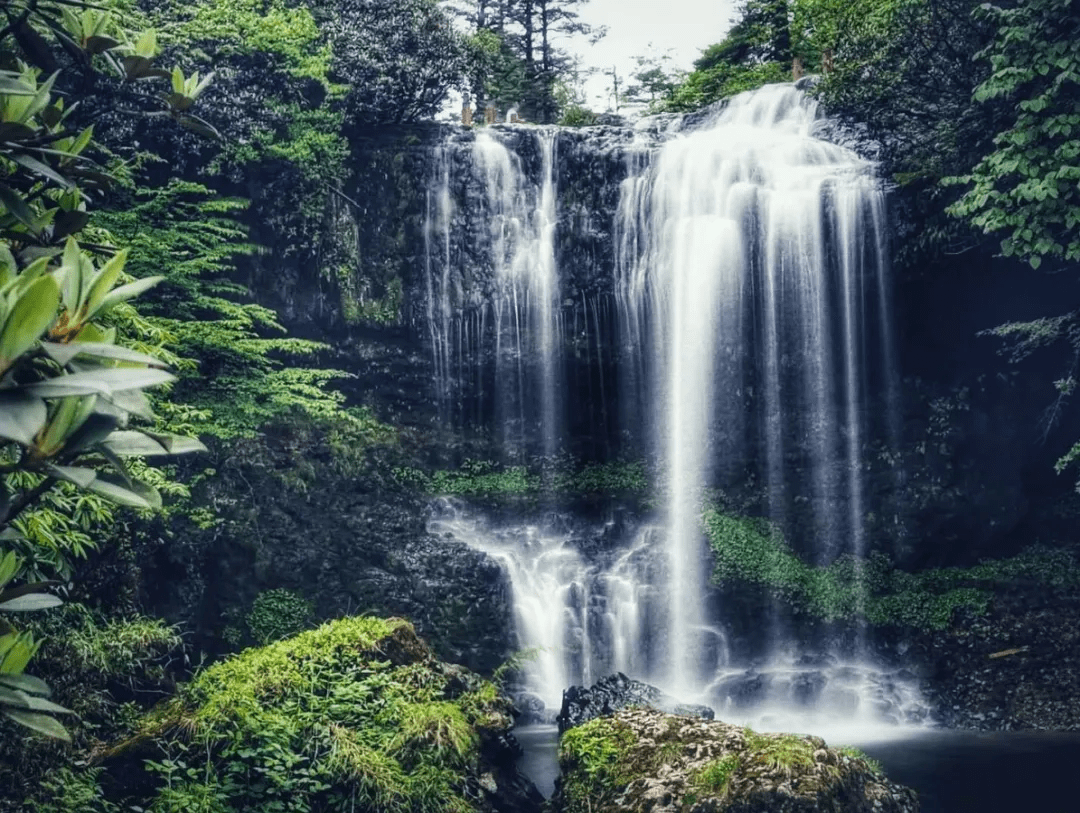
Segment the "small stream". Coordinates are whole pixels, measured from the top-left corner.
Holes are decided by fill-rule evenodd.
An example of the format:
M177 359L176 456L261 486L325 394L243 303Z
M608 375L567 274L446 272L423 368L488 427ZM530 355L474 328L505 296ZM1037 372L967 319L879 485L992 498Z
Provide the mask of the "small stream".
M894 737L863 742L832 740L830 746L853 745L881 763L890 779L915 789L919 794L922 813L1078 813L1080 802L1074 772L1080 763L1080 732L979 732L924 729L904 732ZM558 770L556 755L558 732L555 725L533 725L514 731L526 752L518 766L547 797L553 792Z

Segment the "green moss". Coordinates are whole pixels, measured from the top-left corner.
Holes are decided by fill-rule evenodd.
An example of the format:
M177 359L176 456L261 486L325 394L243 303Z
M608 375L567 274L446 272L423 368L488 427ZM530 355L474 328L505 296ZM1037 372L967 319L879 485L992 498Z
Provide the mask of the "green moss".
M313 618L313 605L297 593L286 589L272 589L259 594L253 602L251 609L245 619L249 630L255 640L262 644L270 643L300 632L309 625Z
M436 471L430 474L416 469L397 468L394 473L399 483L434 495L451 495L493 498L514 498L538 496L547 492L575 496L587 496L644 493L649 488L644 463L616 461L598 464L590 464L578 469L561 469L550 471L524 466L502 467L491 461L466 460L458 469Z
M714 554L713 582L719 584L737 580L766 586L785 598L828 620L861 617L875 624L895 624L927 629L945 629L959 608L981 615L987 611L994 589L1018 581L1031 581L1055 589L1080 589L1080 566L1071 552L1036 546L1011 559L989 560L969 568L940 568L914 573L896 570L882 554L860 559L844 556L827 566L806 565L788 545L778 530L763 520L728 515L712 509L703 515L704 528Z
M703 794L711 796L719 796L724 794L732 777L738 770L741 764L740 755L730 754L710 762L694 774L691 780L692 786Z
M771 770L780 770L790 774L797 768L812 768L814 764L814 746L809 742L797 736L791 735L776 735L760 734L746 729L746 751L743 756L747 764L764 764Z
M403 282L399 276L392 276L386 284L384 294L380 297L360 297L348 291L347 287L342 288L342 305L344 318L349 324L368 323L387 325L396 324L401 319L401 309L404 302Z
M870 757L858 748L847 746L843 746L835 749L842 755L851 759L862 761L871 772L880 775L884 775L884 768L880 762Z
M627 725L613 718L601 717L565 732L559 742L559 760L564 778L563 790L567 804L566 813L577 813L593 809L612 797L617 790L633 778L624 759L626 751L637 742L637 737Z
M388 813L421 811L462 813L473 809L465 793L465 775L475 761L484 730L503 730L510 724L509 703L492 685L470 675L471 690L460 695L459 678L435 661L406 621L347 617L262 648L251 649L210 667L180 692L178 699L145 719L140 740L154 742L162 757L151 761L149 769L161 779L150 809L184 810L181 801L215 810L216 799L225 799L231 811L368 809Z

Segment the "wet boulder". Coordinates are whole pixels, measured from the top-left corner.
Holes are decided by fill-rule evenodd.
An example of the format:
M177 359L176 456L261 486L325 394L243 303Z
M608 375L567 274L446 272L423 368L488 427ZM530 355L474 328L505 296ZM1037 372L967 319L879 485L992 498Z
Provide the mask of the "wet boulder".
M591 687L573 686L564 691L561 711L556 719L560 733L594 719L628 707L645 707L660 711L712 720L716 714L709 706L683 703L652 685L632 679L619 672L600 679Z

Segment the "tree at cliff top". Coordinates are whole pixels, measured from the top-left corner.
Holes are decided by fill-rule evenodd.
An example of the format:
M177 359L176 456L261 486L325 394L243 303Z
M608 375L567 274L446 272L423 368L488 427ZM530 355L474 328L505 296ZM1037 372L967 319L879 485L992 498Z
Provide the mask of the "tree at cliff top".
M694 69L681 84L670 92L663 108L674 111L694 110L722 98L772 82L783 81L791 75L792 48L788 18L789 6L787 0L747 0L738 9L738 18L724 39L706 49L694 64Z
M410 122L433 117L440 109L450 89L460 83L465 73L466 50L464 37L457 33L435 0L339 0L333 22L326 25L333 53L332 76L349 87L343 102L346 116L353 124L378 124Z
M674 68L670 50L662 54L653 53L635 57L636 69L629 75L633 83L627 86L622 98L628 102L646 105L649 112L663 109L686 78L687 74Z
M558 84L574 70L573 58L559 45L559 40L575 36L591 37L595 41L605 32L583 23L578 8L588 0L449 0L448 5L466 20L472 31L473 57L470 68L470 88L479 105L488 99L500 106L518 106L525 119L542 123L554 123L560 116Z

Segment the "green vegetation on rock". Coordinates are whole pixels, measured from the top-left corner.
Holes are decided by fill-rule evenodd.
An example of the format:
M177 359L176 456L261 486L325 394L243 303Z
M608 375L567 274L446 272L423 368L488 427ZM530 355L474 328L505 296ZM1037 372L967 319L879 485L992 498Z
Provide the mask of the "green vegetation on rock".
M694 774L691 781L695 789L705 795L716 796L722 796L727 789L732 776L740 767L741 759L738 755L729 754L708 763Z
M494 498L522 498L554 493L573 496L643 494L648 490L648 481L644 464L640 462L611 462L586 465L580 468L554 468L518 466L503 467L491 461L466 460L459 468L451 470L438 470L430 474L415 468L395 468L395 477L402 485L434 495Z
M591 810L593 806L611 801L618 790L634 778L624 760L628 748L636 743L638 739L631 729L613 717L599 717L563 733L559 743L559 760L565 776L562 791L566 800L565 813L576 813Z
M936 568L912 574L893 568L887 557L877 554L861 560L844 556L828 566L814 566L804 563L785 541L777 529L764 520L729 515L717 510L708 510L703 517L704 528L714 555L713 583L721 584L736 580L764 586L826 620L863 618L872 623L904 625L925 629L942 629L948 626L956 610L963 608L978 615L986 612L995 589L1021 580L1059 589L1080 589L1080 565L1071 551L1036 546L1013 558L985 561L971 567Z
M464 782L475 763L482 738L510 728L510 702L491 685L465 670L437 663L406 621L353 616L260 648L247 650L209 667L181 690L177 698L148 715L136 737L113 753L119 758L129 749L153 749L149 767L158 787L146 802L153 810L227 809L239 813L275 810L302 812L355 807L385 813L462 812L474 809Z
M914 793L890 784L866 759L828 748L821 738L759 733L719 721L667 714L646 708L624 708L607 717L597 718L563 733L559 747L560 784L550 804L557 813L643 813L654 809L659 793L671 809L689 811L808 809L871 809L872 800L884 792L891 794L888 811L910 811L916 809Z
M312 622L314 609L311 603L295 592L286 589L278 588L262 592L255 599L245 619L249 630L255 640L264 645L301 632Z

